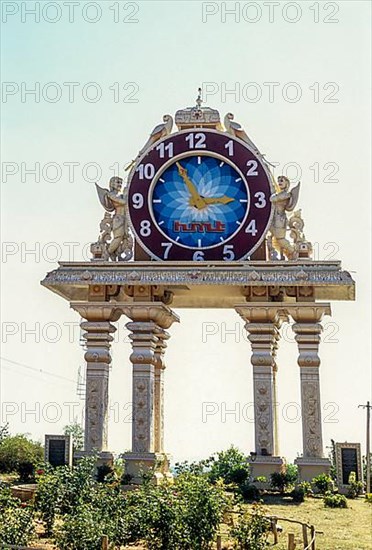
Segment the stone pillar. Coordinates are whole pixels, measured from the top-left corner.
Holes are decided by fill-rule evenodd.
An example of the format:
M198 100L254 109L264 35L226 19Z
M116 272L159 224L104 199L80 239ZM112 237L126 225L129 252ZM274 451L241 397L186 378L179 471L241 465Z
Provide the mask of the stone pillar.
M163 356L166 345L165 340L170 336L164 331L174 323L179 321L178 316L169 308L161 303L142 303L138 302L122 306L122 312L133 321L127 323L127 328L131 331L130 338L132 342L133 351L130 358L133 365L133 413L132 436L132 451L123 455L126 462L126 470L132 477L132 482L141 483L141 472L151 468L155 470L155 478L159 479L168 474L168 457L164 454L163 435L163 373L164 367Z
M106 303L72 303L71 306L86 320L81 323L81 328L85 331L83 335L86 345L85 359L87 364L86 373L85 425L84 448L85 453L99 452L102 458L110 459L107 449L108 437L108 403L109 369L111 361L110 347L113 339L112 334L116 329L109 321L116 321L120 316L115 307Z
M298 363L300 370L302 424L303 454L301 458L296 459L301 479L309 480L321 473L329 473L330 461L324 458L323 447L321 409L320 380L319 374L320 358L318 354L319 350L320 336L322 329L320 322L324 315L331 315L330 304L296 304L287 309L294 320L293 328L299 351Z
M255 429L255 456L251 463L252 473L255 478L259 475L269 476L272 472L281 470L284 462L278 455L278 442L276 408L276 376L277 366L275 358L280 336L279 329L285 316L278 304L266 303L256 303L249 305L236 306L236 310L246 323L245 327L248 332L252 348L251 362L253 367L253 374Z

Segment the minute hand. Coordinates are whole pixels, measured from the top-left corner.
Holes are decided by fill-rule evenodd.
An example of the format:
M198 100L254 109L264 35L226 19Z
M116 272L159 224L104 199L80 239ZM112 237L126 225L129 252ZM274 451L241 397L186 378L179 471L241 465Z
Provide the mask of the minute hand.
M177 163L178 172L185 183L191 195L191 199L190 201L192 205L199 209L206 207L206 203L204 200L199 194L194 183L190 179L187 174L187 170L178 162Z
M210 197L203 197L204 202L208 205L209 204L227 204L234 201L235 199L225 195L221 197L214 197L216 198Z

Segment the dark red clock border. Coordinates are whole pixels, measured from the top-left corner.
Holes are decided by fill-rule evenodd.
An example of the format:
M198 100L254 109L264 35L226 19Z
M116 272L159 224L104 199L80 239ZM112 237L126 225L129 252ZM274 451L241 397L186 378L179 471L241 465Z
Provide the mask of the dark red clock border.
M158 259L164 261L184 261L193 260L196 249L178 245L161 233L151 216L148 197L152 182L162 168L170 159L166 153L165 158L160 158L160 151L156 149L161 142L166 146L172 141L174 152L173 157L192 152L196 155L201 154L217 154L236 166L243 174L247 174L247 162L251 160L257 161L258 176L245 176L251 196L250 206L247 219L238 232L227 242L210 249L199 249L204 253L203 261L224 260L224 246L232 244L236 260L249 256L260 244L268 227L271 216L272 206L270 200L271 191L270 179L259 158L254 155L243 143L228 134L206 129L190 129L171 135L154 145L144 157L137 164L136 168L142 164L152 164L155 168L155 175L151 180L141 179L139 173L135 169L129 183L128 200L129 213L132 227L136 237L143 248ZM190 149L186 136L191 133L197 134L201 133L206 135L206 148L200 149ZM143 220L149 220L151 225L151 234L147 237L140 235L140 225ZM141 193L144 198L144 206L140 209L134 209L132 200L135 193ZM266 204L262 209L255 206L256 200L253 195L260 191L265 194ZM257 234L254 236L244 232L251 219L256 219ZM230 157L225 146L230 140L234 140L234 155ZM160 245L165 242L172 243L166 260L163 259L165 248Z

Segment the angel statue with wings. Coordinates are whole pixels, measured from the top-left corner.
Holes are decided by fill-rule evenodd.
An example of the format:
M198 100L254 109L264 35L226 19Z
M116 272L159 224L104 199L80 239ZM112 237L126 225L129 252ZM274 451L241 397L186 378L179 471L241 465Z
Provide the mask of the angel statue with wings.
M274 213L270 229L271 237L269 241L269 248L272 243L271 255L275 255L274 250L280 255L281 260L284 256L289 260L297 259L297 250L295 246L290 243L286 236L289 225L288 218L286 213L294 210L298 202L300 187L300 183L290 191L290 182L288 178L284 176L279 176L277 182L277 192L272 195L270 199L274 207Z
M96 184L96 187L100 202L106 211L105 215L100 225L101 232L97 242L92 244L91 250L95 259L119 261L129 261L133 255L133 239L129 231L126 209L127 201L126 193L122 191L123 183L122 178L114 176L109 180L109 189L104 189Z

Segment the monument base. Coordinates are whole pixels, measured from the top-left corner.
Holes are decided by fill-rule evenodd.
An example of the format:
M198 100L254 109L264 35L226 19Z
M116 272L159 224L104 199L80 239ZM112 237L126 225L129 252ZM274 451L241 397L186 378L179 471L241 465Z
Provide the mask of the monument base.
M270 475L275 472L280 472L284 470L285 463L283 458L274 456L265 456L257 455L256 458L248 460L250 466L252 479L256 479L257 477L264 476L268 481L260 485L264 486L269 485L270 481Z
M321 474L325 474L329 475L331 464L330 460L328 458L310 457L300 457L295 459L294 464L298 466L298 473L300 481L312 481L313 478Z
M97 452L97 467L108 464L108 465L112 466L114 461L114 458L112 453L108 451L99 451L101 452ZM91 452L84 451L80 450L82 451L75 451L73 455L73 464L76 465L80 459L81 459L88 456L93 456L95 455Z
M166 480L172 481L173 476L169 469L169 455L162 453L143 453L127 452L122 455L125 465L125 474L130 477L130 483L138 485L143 483L143 477L147 475L151 475L155 484L158 484Z

